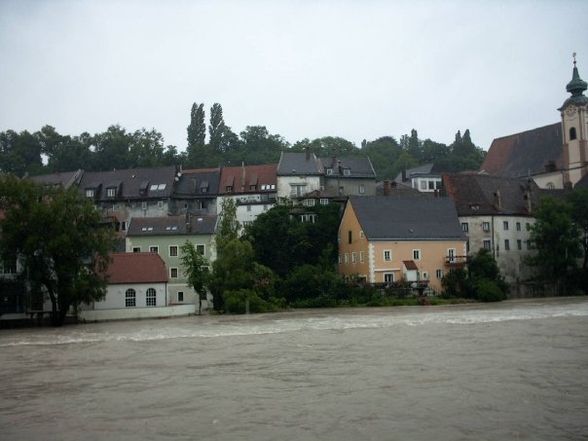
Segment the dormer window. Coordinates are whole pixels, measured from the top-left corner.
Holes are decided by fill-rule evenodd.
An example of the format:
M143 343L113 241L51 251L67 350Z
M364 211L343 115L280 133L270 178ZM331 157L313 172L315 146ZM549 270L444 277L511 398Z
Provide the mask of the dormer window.
M110 187L112 188L107 188L107 197L112 198L114 198L116 195L116 188L114 187Z
M95 195L95 190L92 188L90 188L85 190L85 196L88 198L93 198Z
M333 173L333 169L331 168L326 168L326 175L332 175Z
M226 186L226 188L225 189L227 193L233 192L233 186Z
M351 174L351 170L349 168L345 168L344 170L343 168L343 175L346 176L350 176Z
M257 189L257 185L250 185L249 188L250 191L256 191Z

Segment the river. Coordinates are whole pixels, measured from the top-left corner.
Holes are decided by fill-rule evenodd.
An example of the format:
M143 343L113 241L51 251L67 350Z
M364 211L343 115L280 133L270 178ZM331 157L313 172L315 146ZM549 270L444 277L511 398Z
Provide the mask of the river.
M0 331L0 440L14 440L326 440L588 440L588 298L520 300L486 305L318 310L244 316L208 316L161 320L135 321Z

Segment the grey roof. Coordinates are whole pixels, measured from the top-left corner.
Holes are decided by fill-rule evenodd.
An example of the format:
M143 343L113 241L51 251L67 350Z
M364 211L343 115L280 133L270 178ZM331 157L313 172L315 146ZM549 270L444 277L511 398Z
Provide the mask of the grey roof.
M173 190L176 174L176 166L168 166L166 167L140 168L95 172L85 172L79 186L82 193L87 189L94 189L96 193L94 197L98 200L137 199L158 199L171 197ZM117 188L116 197L112 198L107 197L107 188L112 187Z
M453 201L448 198L429 198L370 196L350 197L349 202L355 211L364 233L369 240L397 240L401 241L418 240L466 240L461 229Z
M375 179L376 174L369 157L354 156L338 158L336 157L328 158L321 158L319 159L325 172L328 176L346 178L366 178ZM332 170L331 174L326 173L328 168ZM343 174L340 174L339 169L339 164L340 166ZM348 174L344 174L345 169L349 170Z
M136 217L132 218L127 234L127 236L150 236L173 235L203 235L214 234L217 218L217 216L209 215L182 215L180 216L146 217Z
M575 185L574 188L579 188L588 189L588 173L582 177Z
M433 192L421 192L414 188L409 185L402 183L394 181L381 181L376 183L376 195L382 196L393 197L433 197L435 196ZM388 188L385 186L388 185Z
M421 176L434 174L432 171L434 164L432 163L428 163L406 170L405 173L407 180L413 176L417 175ZM401 171L394 180L396 182L403 182L402 177L403 173Z
M174 196L181 197L209 197L218 195L219 190L220 172L219 168L213 169L203 169L185 170L179 178L175 188Z
M444 190L454 200L459 216L478 215L515 215L530 216L533 208L538 206L542 192L533 180L509 178L479 174L462 174L448 174L443 177Z
M56 186L57 185L61 186L65 188L69 188L73 185L78 185L84 173L81 169L76 171L55 173L51 174L40 175L29 177L34 182L44 185Z
M323 175L324 171L321 162L314 153L308 152L282 152L278 164L277 175Z
M486 157L480 169L481 170L493 175L515 178L544 173L550 169L554 170L560 168L562 164L562 133L561 122L504 137L494 139Z

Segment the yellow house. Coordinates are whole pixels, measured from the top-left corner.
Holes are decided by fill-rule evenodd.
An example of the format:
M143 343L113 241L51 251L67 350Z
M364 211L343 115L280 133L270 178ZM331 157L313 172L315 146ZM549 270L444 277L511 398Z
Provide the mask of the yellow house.
M461 229L453 201L448 198L420 197L396 197L377 196L373 197L352 197L347 201L339 228L339 273L345 276L354 276L373 284L381 284L399 281L417 282L420 286L427 286L438 292L442 290L441 281L443 275L451 269L465 264L466 249L466 238Z

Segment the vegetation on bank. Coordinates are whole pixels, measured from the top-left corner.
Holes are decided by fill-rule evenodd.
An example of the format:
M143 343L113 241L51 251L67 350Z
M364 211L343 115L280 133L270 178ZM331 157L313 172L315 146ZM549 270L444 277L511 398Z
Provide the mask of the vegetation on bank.
M0 133L0 171L20 176L44 174L82 169L92 171L173 165L182 165L186 168L213 167L246 164L250 165L277 163L282 151L303 151L308 149L320 157L356 155L369 155L379 179L391 179L403 170L422 164L433 162L447 171L477 170L484 159L485 152L472 142L469 130L456 133L454 141L449 145L426 139L419 139L417 131L413 129L409 135L403 135L398 139L391 136L383 136L371 141L364 140L359 146L339 136L327 136L311 140L304 138L291 144L278 134L271 134L264 125L249 125L237 135L224 121L222 106L216 103L210 108L208 130L205 122L206 114L203 104L193 104L187 134L187 146L165 145L162 134L154 129L142 129L131 132L117 125L109 126L106 131L92 135L87 132L74 136L60 134L54 127L47 125L35 132L6 130Z

